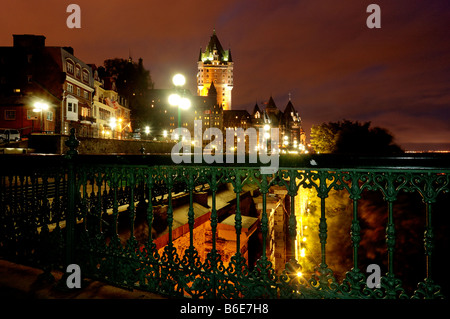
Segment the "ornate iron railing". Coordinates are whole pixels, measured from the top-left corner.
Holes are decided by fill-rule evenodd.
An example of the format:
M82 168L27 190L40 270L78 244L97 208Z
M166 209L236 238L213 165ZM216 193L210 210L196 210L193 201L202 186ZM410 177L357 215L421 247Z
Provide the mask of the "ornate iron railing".
M442 238L443 224L434 223L447 213L435 208L439 200L448 200L450 168L448 155L371 158L325 155L281 157L279 170L274 174L262 175L258 164L204 165L193 164L173 165L169 156L144 155L128 156L77 156L77 142L72 134L67 143L70 149L65 156L49 155L3 155L1 172L0 257L42 268L47 276L52 269L63 269L74 262L81 267L83 276L104 281L123 287L140 289L171 296L201 298L442 298L443 276L432 271L440 260L435 248L437 238ZM395 203L403 193L418 193L426 209L419 218L423 241L415 243L421 251L422 279L408 292L396 273L401 267L395 259L404 252L403 242L398 240L398 232L404 225L403 220L396 219ZM362 239L370 243L371 236L365 232L359 204L366 192L379 192L387 205L385 228L385 242L379 246L387 260L374 260L387 268L377 287L370 288L367 283L368 274L362 264ZM347 246L352 253L351 268L338 280L329 265L327 246L335 239L329 236L328 221L330 214L327 204L332 193L346 191L351 213L347 232L350 240ZM314 217L318 227L312 230L317 239L318 263L306 274L306 260L299 256L296 240L299 233L299 206L295 204L304 190L312 191L320 204ZM269 242L274 235L270 219L276 210L268 204L273 198L273 188L284 190L283 204L286 210L282 212L286 225L284 258L284 267L277 270L271 260ZM255 218L259 245L250 246L247 236L249 215L243 210L244 200L248 194L261 200L260 212ZM231 221L232 237L227 239L235 248L232 256L226 260L219 245L223 246L224 240L219 233L225 219ZM219 191L228 185L235 195L228 210L219 207ZM196 212L196 196L209 196L209 202L202 201L207 214ZM198 228L202 233L203 242L196 237ZM249 253L258 257L249 264ZM181 246L176 241L182 238L186 240Z

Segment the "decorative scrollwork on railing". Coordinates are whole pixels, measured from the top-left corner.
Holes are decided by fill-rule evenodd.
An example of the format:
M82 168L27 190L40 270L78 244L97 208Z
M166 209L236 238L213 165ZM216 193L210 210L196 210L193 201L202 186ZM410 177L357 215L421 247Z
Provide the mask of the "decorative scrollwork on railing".
M66 227L68 194L68 162L74 164L75 188L76 258L87 276L130 288L137 288L178 297L211 298L443 298L438 278L434 276L432 260L436 248L435 205L441 194L450 192L449 170L357 169L334 169L299 167L284 167L275 173L262 174L259 167L155 165L77 162L76 143L73 133L67 144L70 149L62 164L50 170L43 166L30 173L4 172L1 177L0 252L2 256L19 256L21 260L32 260L48 272L64 265L64 250L68 244L63 235ZM396 203L402 193L419 193L426 208L422 242L425 259L426 277L409 296L394 269L394 260L398 253L400 224L395 213ZM379 287L369 289L359 256L364 246L364 222L361 202L366 192L380 192L387 206L384 248L387 252L387 273L381 276ZM333 192L346 192L351 206L348 227L352 266L343 273L336 272L327 252L333 242L329 205ZM305 276L305 259L299 259L295 245L301 226L296 204L305 189L314 193L317 199L316 227L313 231L317 239L317 263L310 267L313 271ZM283 218L286 234L286 254L281 267L273 264L269 250L276 210L269 203L275 198L273 191L282 189ZM251 263L245 253L254 248L248 244L245 205L247 197L258 198L260 206L253 231L258 240L258 256ZM219 194L224 189L233 193L231 216L225 225L224 220L227 216L219 206ZM221 250L225 241L229 241L232 252ZM197 241L198 230L205 239L205 244ZM199 206L208 213L199 217Z

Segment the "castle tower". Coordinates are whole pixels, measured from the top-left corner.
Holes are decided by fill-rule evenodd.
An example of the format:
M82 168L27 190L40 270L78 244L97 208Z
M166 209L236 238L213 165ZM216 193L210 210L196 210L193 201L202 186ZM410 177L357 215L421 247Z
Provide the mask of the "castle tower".
M198 68L197 81L198 89L197 94L201 96L207 96L211 83L213 83L217 92L217 104L223 107L223 110L231 110L233 81L233 63L231 54L231 50L224 50L214 30L206 49L202 52L201 48L198 61Z

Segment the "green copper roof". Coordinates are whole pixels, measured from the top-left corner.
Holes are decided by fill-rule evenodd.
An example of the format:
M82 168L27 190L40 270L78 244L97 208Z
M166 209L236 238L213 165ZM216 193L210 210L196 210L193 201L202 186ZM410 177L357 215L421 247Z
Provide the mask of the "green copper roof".
M199 60L204 62L213 61L228 62L232 62L231 50L224 50L216 34L215 30L214 28L213 33L207 46L204 52L202 52L200 48ZM216 57L214 57L214 53L216 53Z

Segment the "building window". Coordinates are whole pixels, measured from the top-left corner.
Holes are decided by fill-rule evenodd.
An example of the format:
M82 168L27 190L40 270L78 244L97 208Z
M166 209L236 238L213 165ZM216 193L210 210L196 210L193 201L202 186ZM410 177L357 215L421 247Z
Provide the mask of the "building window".
M81 71L80 67L77 66L76 69L76 76L77 78L81 78Z
M70 112L77 113L77 109L78 103L72 100L67 103L68 106L67 111Z
M67 101L67 106L66 119L69 121L78 121L78 100L77 100L73 98L68 98Z
M108 120L110 117L110 111L108 111L102 108L99 108L99 116L101 120Z
M16 111L14 110L5 110L4 119L8 121L11 121L16 119Z
M81 108L81 116L85 117L89 117L90 116L89 111L89 109L87 108Z
M36 120L38 119L37 114L37 113L32 110L27 110L27 120Z
M89 92L85 91L84 91L84 97L85 99L89 99Z
M73 93L73 85L69 83L67 83L67 91L71 93Z
M83 81L87 83L89 82L89 73L85 70L83 70Z
M71 62L67 62L67 72L71 74L75 73L74 72L74 66Z
M47 121L53 121L53 112L49 111L47 113L47 118L46 116Z
M80 88L77 88L77 95L80 96L81 96L81 92Z

